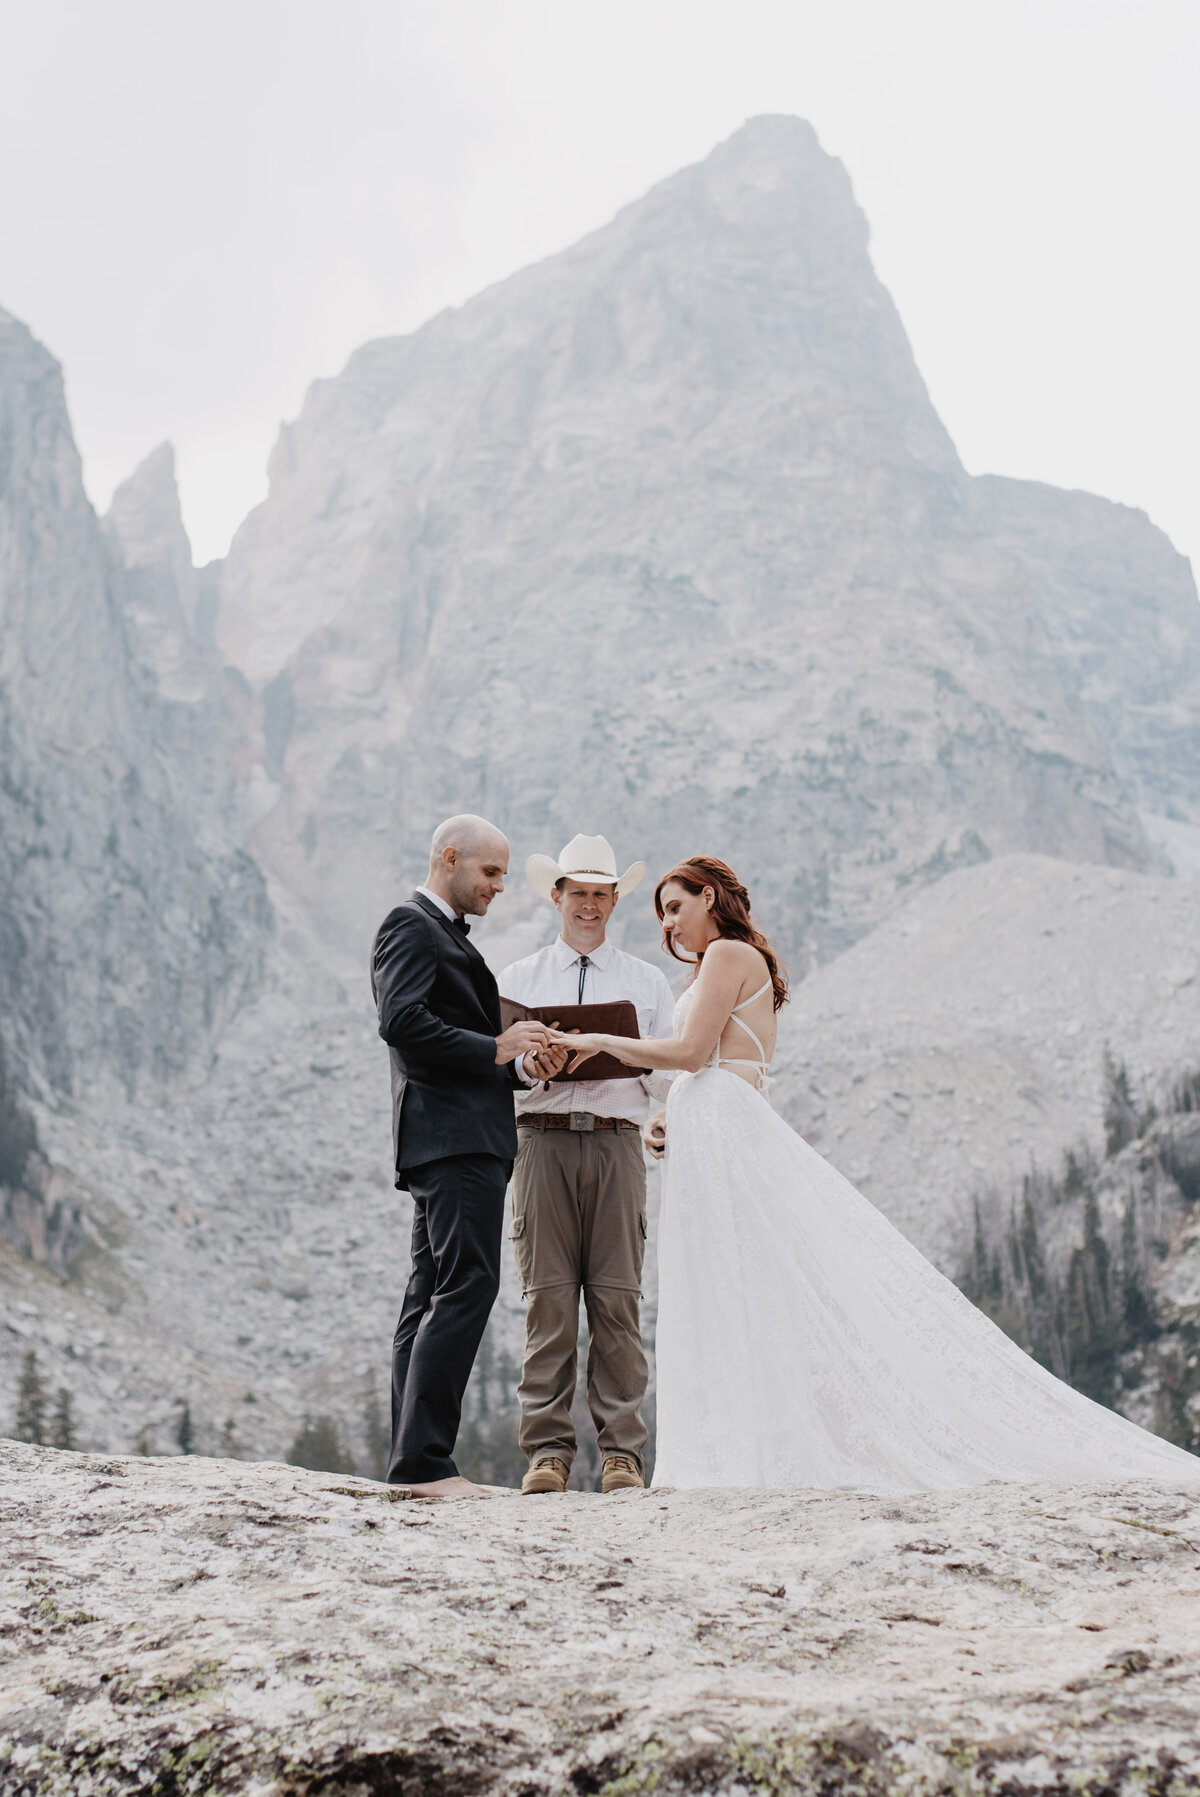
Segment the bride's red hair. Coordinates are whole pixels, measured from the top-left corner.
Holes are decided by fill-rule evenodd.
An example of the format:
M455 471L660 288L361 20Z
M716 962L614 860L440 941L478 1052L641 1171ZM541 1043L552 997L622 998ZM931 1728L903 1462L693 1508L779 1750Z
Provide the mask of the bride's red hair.
M762 954L771 977L774 1008L777 1012L789 998L786 974L770 942L752 923L749 894L728 865L716 858L695 855L676 865L659 880L654 893L655 908L661 923L665 917L661 894L667 883L678 883L695 896L708 887L714 892L714 902L711 914L722 937L746 942ZM675 950L672 933L664 931L664 947L676 960L685 959Z

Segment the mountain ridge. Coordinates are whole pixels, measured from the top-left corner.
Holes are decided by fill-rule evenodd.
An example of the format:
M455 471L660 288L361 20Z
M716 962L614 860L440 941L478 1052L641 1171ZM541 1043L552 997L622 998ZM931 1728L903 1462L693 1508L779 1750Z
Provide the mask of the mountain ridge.
M255 840L263 863L310 908L329 941L366 943L391 894L414 876L439 811L493 810L517 841L599 827L666 862L706 840L749 877L798 971L849 944L900 901L909 884L986 855L1028 851L1148 868L1162 864L1110 752L1107 709L1092 715L1048 619L1064 580L1043 570L1047 533L1006 526L997 494L967 477L929 399L893 304L868 262L867 229L843 170L803 124L750 126L577 245L497 285L405 338L379 339L355 353L342 375L315 385L276 449L270 494L237 535L222 569L217 641L288 724ZM1086 615L1092 591L1066 570L1071 605ZM1117 630L1108 666L1119 688L1125 647ZM789 839L790 878L764 845ZM1177 611L1185 570L1156 574L1168 586Z
M57 362L18 320L0 312L0 764L0 1000L18 1072L36 1090L74 1095L116 1081L129 1094L178 1079L260 982L270 915L259 871L223 814L234 780L211 771L224 754L220 671L197 660L199 685L177 702L162 694L133 651L138 600L85 494ZM202 748L210 777L194 779ZM180 731L189 735L188 754L178 753Z

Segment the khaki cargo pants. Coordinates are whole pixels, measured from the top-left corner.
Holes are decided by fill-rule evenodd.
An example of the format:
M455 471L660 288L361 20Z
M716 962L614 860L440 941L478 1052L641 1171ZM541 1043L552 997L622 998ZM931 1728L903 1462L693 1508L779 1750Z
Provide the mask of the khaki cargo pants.
M647 1430L640 1412L649 1374L640 1334L639 1301L646 1235L645 1166L639 1130L541 1132L519 1125L519 1148L513 1176L513 1245L527 1305L525 1360L519 1390L521 1447L530 1458L552 1453L570 1466L577 1448L571 1409L576 1383L580 1291L584 1296L589 1336L587 1371L588 1402L602 1455L625 1454L641 1467Z

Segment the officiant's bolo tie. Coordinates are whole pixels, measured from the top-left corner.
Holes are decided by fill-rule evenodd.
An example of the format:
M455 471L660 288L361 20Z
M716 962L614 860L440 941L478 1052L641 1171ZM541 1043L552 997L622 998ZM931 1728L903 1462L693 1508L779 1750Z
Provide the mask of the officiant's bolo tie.
M583 1001L586 975L590 962L589 957L585 954L579 957L579 974L577 1003L582 1005Z

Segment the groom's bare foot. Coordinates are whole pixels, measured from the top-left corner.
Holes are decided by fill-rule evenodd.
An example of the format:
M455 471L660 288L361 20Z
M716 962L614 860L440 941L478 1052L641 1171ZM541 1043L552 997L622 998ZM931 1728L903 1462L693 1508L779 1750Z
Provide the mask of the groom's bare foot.
M453 1500L487 1495L485 1488L473 1483L464 1477L456 1475L435 1481L414 1483L399 1482L397 1488L409 1492L412 1496Z

